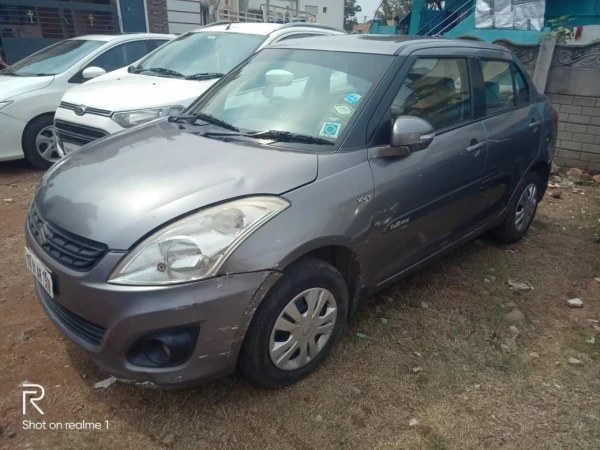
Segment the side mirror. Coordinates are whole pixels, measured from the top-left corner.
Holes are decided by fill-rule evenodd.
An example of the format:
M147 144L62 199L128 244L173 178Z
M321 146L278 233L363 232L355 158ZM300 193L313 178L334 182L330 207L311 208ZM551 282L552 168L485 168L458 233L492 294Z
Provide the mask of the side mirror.
M265 79L267 86L279 87L291 85L294 79L294 74L288 71L278 69L268 70L265 75Z
M432 125L422 118L411 116L399 116L396 120L393 126L390 144L391 147L408 147L410 153L426 149L431 143L435 136L435 131Z
M82 77L87 80L95 78L102 75L106 74L105 70L99 67L97 67L91 66L93 67L88 67L84 69L82 73Z

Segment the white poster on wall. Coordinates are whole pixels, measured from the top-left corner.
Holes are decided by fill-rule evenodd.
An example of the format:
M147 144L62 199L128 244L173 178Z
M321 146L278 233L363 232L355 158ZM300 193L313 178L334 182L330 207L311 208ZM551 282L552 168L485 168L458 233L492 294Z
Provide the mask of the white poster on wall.
M476 28L492 28L507 29L530 30L541 31L544 26L544 20L546 0L477 0L475 11L475 24Z

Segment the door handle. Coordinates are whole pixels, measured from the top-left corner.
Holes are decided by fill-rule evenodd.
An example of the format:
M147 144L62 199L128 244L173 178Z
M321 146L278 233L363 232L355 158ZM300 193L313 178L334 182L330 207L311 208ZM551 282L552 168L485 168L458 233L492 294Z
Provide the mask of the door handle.
M540 124L541 126L541 121L534 121L529 124L529 128L534 128L539 126Z
M485 141L478 143L470 146L465 150L470 153L479 150L483 148L487 145L487 142Z

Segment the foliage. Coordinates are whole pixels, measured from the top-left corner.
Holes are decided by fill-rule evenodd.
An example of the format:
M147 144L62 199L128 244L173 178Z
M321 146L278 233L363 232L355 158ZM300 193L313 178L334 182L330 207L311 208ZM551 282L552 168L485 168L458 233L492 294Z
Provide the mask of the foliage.
M344 0L344 28L346 31L351 32L354 25L358 23L356 17L356 13L361 12L362 8L358 5L356 0Z
M395 16L401 18L411 11L412 5L412 0L382 0L380 7L377 12L375 18L383 20L393 20Z
M542 39L549 38L554 38L557 44L566 44L574 38L574 27L568 24L573 19L569 16L563 15L548 21L551 31L547 34L542 37Z

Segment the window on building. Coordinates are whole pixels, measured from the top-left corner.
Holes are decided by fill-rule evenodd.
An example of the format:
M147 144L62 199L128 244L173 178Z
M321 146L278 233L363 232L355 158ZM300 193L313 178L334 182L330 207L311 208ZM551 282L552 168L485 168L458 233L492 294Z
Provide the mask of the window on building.
M318 13L318 6L310 5L305 5L305 12L316 16Z
M469 81L466 59L442 58L423 58L417 60L411 69L393 102L391 109L392 123L398 116L407 115L420 117L426 120L437 130L449 128L471 119L471 107Z
M323 13L327 13L327 7L323 7Z

